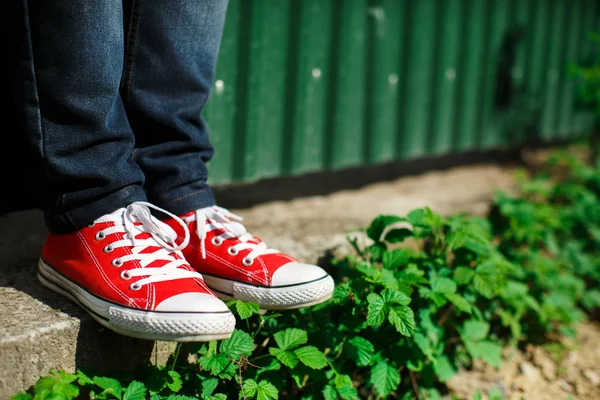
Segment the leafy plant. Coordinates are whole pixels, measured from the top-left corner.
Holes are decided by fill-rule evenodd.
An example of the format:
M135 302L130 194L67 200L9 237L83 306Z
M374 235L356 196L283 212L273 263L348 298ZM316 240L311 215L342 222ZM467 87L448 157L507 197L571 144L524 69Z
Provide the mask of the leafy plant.
M234 398L267 400L281 398L370 399L392 397L406 399L440 399L445 390L444 383L462 368L469 368L475 359L497 367L501 365L504 346L547 340L554 334L574 335L573 324L582 320L600 304L600 165L590 165L563 151L550 158L547 167L531 178L522 177L520 196L498 193L491 212L486 218L457 214L444 217L427 208L416 209L404 216L380 215L357 235L348 238L356 252L333 262L332 273L338 283L330 302L293 312L261 313L257 305L230 300L229 307L239 317L238 328L227 341L179 345L166 366L142 366L126 378L59 371L41 379L28 393L21 393L12 399L67 399L82 398L134 400L148 398L153 400L218 399ZM188 362L190 353L198 362ZM487 394L500 400L498 393Z

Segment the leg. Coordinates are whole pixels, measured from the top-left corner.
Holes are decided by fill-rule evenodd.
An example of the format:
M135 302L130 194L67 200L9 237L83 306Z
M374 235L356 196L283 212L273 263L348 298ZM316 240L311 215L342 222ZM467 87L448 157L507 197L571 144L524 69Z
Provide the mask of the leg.
M200 2L181 0L132 0L126 7L130 15L130 25L127 36L125 66L121 92L125 102L129 120L136 136L136 147L134 158L146 175L146 190L150 201L177 214L182 214L196 209L214 205L215 201L207 182L207 163L213 155L213 149L209 142L207 128L201 113L210 93L227 5L227 0L204 0Z
M135 158L146 174L147 182L146 188L149 199L183 218L192 234L189 245L182 251L186 260L202 274L207 284L222 297L231 297L258 303L262 308L283 309L304 307L326 301L333 293L333 280L326 272L317 266L302 263L276 250L268 248L266 244L246 231L233 214L214 205L214 199L206 182L207 172L205 163L213 156L205 125L200 115L209 94L224 20L226 2L222 0L206 0L199 3L182 0L165 1L153 0L134 1L122 90L129 118L137 140ZM171 219L166 222L181 233L178 220Z
M231 335L236 320L226 306L208 290L202 279L177 253L186 243L175 243L175 233L151 215L150 208L160 209L144 202L143 173L132 158L134 139L119 93L124 51L123 8L120 0L89 1L85 0L57 1L26 0L25 14L28 31L28 50L25 77L24 120L30 149L41 163L42 192L48 192L44 202L48 225L51 231L44 244L38 266L38 277L42 284L76 302L101 324L119 333L145 339L186 341L222 339Z
M14 93L24 93L22 119L30 151L38 162L41 185L39 190L49 229L57 233L76 231L101 216L138 200L145 200L142 172L132 159L134 136L128 123L119 92L119 87L123 66L124 36L121 0L109 0L98 2L46 2L38 0L25 1L26 44L22 62L22 78L15 81L25 86Z

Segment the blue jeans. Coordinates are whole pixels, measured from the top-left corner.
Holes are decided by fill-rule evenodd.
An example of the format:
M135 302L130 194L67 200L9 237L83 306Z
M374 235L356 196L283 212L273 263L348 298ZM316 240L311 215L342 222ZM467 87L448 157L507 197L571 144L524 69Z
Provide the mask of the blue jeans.
M22 85L21 121L29 153L37 170L35 182L49 230L58 234L76 231L97 218L136 201L149 201L178 215L216 203L207 181L206 164L213 156L206 125L200 114L209 96L227 7L227 0L108 0L96 1L82 0L58 1L24 0L25 36L17 85Z

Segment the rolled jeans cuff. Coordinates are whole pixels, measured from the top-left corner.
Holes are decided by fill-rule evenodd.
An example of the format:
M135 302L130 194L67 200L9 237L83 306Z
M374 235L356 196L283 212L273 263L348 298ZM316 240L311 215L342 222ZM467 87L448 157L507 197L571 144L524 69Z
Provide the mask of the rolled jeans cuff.
M213 193L210 187L205 187L205 188L165 202L158 202L154 204L178 216L195 210L216 205L216 201Z
M50 232L57 234L64 234L78 231L102 216L111 213L132 203L138 201L147 201L145 192L141 186L137 185L132 185L120 189L103 197L97 201L66 211L54 213L49 211L45 213L45 221Z

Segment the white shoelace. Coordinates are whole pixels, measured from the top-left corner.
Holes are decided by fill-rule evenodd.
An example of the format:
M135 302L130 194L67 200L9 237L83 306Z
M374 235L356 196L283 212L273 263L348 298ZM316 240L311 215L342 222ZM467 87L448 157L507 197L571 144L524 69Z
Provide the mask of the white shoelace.
M228 248L227 253L233 257L243 250L252 250L243 258L242 263L246 266L251 266L255 258L263 255L279 253L280 251L275 249L269 248L266 243L261 241L257 243L250 241L254 238L241 223L243 218L221 207L214 206L196 210L194 216L184 218L184 221L188 223L195 219L197 223L196 233L200 239L202 258L206 259L206 239L208 232L216 230L221 230L225 232L212 238L212 244L219 247L226 239L234 239L240 242Z
M190 265L185 261L181 251L189 242L189 231L186 224L178 217L158 207L146 202L135 202L124 208L96 220L93 224L111 221L116 225L100 230L96 236L96 240L102 240L112 234L121 233L125 234L121 240L115 240L111 242L104 248L104 252L108 253L119 247L130 247L132 254L119 257L113 260L112 264L118 268L128 261L137 260L142 268L123 270L121 274L121 279L128 280L133 277L146 276L129 286L133 290L138 290L144 285L156 282L187 278L202 278L202 274L181 267ZM171 227L152 216L149 208L153 208L173 218L184 228L185 238L181 244L176 244L177 235ZM156 261L167 261L163 266L145 268ZM145 232L151 237L139 239L135 237ZM157 250L152 252L143 252L149 247L161 247ZM173 256L174 252L179 258Z

